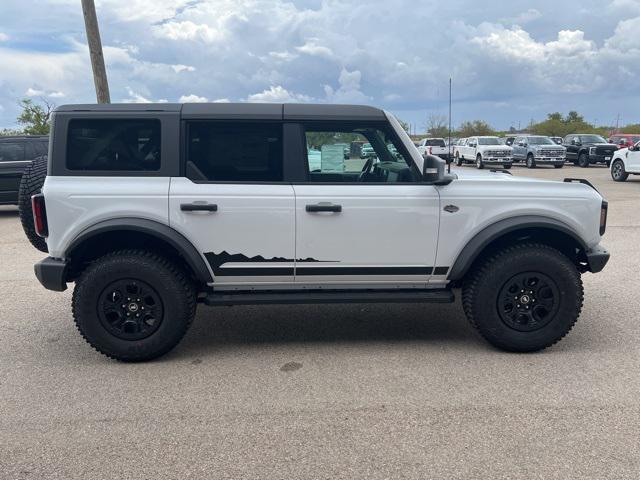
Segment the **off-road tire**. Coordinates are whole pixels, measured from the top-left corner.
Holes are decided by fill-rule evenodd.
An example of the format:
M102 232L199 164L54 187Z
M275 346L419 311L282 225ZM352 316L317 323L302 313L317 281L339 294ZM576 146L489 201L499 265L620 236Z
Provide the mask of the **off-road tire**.
M629 175L626 171L624 166L624 162L618 159L613 162L613 166L611 169L611 175L613 180L617 182L623 182L627 180Z
M503 167L504 169L508 170L512 168L512 164L504 164Z
M508 247L492 255L475 266L465 279L462 291L462 303L464 311L471 325L489 342L496 347L507 351L518 352L531 352L541 350L555 344L569 332L579 317L583 303L583 287L579 272L573 263L559 251L547 245L527 242ZM500 291L516 276L525 272L534 272L544 275L553 280L557 289L556 310L547 323L534 331L520 331L513 328L503 321L499 312L500 304Z
M582 168L588 168L589 166L589 160L587 152L583 152L579 155L577 164Z
M534 157L532 154L528 154L526 160L526 164L527 168L531 169L536 168L536 165Z
M555 164L554 167L555 169L559 169L563 168L564 165L562 164Z
M196 289L183 270L173 263L161 256L151 252L140 250L123 250L110 253L92 262L82 273L76 282L72 300L73 315L76 326L84 338L94 349L110 358L126 362L137 362L151 360L167 353L177 345L186 333L195 316L196 306ZM99 308L103 307L101 300L115 281L142 282L150 286L159 299L163 312L156 330L145 338L133 340L120 338L108 330L104 322L99 316ZM122 298L123 308L128 299Z
M25 169L20 182L18 199L19 215L23 229L30 243L37 249L43 252L48 251L46 242L42 237L38 236L35 230L31 200L32 196L41 192L47 173L47 156L42 156L33 160L29 166Z
M476 167L479 169L484 169L484 164L482 160L482 157L479 153L476 158Z

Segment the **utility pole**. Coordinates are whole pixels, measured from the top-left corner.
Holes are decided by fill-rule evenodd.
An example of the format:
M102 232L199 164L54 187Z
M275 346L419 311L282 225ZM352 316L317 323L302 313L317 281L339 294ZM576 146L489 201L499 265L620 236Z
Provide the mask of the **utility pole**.
M100 36L94 0L81 0L85 24L87 40L90 54L97 100L98 103L106 104L110 103L110 96Z
M448 173L450 173L451 164L452 160L451 140L452 118L452 79L450 76L449 83L449 113L448 144L448 154L447 163Z

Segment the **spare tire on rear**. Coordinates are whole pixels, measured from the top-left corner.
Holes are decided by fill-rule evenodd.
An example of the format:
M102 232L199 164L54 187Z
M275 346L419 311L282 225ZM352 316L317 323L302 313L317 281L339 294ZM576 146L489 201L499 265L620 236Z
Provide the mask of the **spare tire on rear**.
M35 158L30 165L25 169L20 183L19 192L19 214L23 229L30 243L37 249L43 252L48 252L45 240L36 234L31 201L32 196L41 192L47 173L47 155Z

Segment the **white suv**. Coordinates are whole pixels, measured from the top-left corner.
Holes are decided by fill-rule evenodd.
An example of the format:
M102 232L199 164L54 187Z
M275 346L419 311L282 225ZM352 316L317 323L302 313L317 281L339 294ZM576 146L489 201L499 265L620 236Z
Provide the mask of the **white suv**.
M454 153L456 164L460 166L465 163L470 163L475 162L478 169L483 169L485 165L499 165L506 169L510 169L513 163L512 148L502 143L500 138L493 136L478 136L467 138L465 142L457 146Z
M58 108L54 114L48 174L41 194L32 197L36 231L46 239L49 256L35 265L36 276L47 289L61 291L74 281L73 318L82 335L97 350L110 357L126 361L148 360L166 353L178 343L193 320L197 304L214 305L356 302L454 302L454 288L462 287L462 306L472 325L493 345L511 351L535 351L556 343L574 326L583 302L582 272L600 272L610 256L599 244L605 229L607 204L596 190L584 183L542 181L489 172L445 174L443 160L420 154L395 118L382 110L363 106L272 104L138 104L134 105L71 105ZM369 143L377 155L362 159L344 156L345 145L359 145ZM316 152L310 169L310 151Z

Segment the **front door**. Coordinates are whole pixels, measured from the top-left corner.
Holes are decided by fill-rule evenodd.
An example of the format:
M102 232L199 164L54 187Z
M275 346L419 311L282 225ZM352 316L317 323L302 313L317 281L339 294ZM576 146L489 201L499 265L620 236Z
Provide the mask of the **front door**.
M169 212L171 226L186 236L205 257L213 273L215 286L244 287L257 284L266 285L289 284L293 282L295 261L295 203L293 187L283 181L283 140L281 123L250 123L207 121L193 121L186 124L186 177L171 178Z
M438 233L439 196L435 187L422 183L419 174L408 160L409 155L395 133L385 124L356 125L335 122L304 125L307 148L308 182L294 184L296 199L296 284L300 286L334 286L364 288L424 287L434 271ZM368 149L359 153L355 145ZM370 147L375 154L368 154Z
M640 173L640 141L634 147L630 147L627 153L626 166L627 164L627 171L631 173Z

